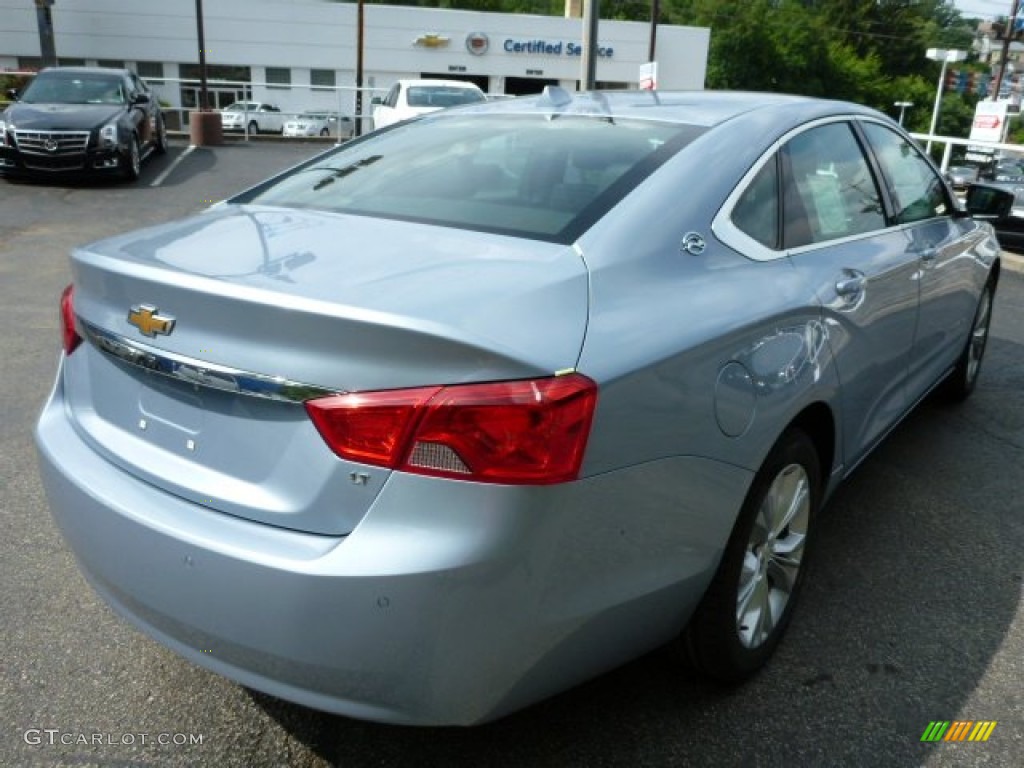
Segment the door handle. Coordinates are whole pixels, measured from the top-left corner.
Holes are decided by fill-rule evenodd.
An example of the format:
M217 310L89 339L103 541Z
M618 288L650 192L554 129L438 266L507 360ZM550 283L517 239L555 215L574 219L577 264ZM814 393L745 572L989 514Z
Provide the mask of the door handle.
M849 269L847 276L837 281L835 285L836 292L839 296L850 299L855 298L863 292L868 280L864 274Z

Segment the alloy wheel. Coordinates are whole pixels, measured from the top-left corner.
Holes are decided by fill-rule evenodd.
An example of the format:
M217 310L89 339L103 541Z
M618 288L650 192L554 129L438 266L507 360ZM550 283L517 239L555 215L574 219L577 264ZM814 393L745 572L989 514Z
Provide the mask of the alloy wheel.
M798 464L788 464L776 475L763 499L755 519L743 557L736 602L736 625L741 644L748 649L757 648L769 638L784 612L794 588L802 562L811 510L811 494L810 481L804 468Z

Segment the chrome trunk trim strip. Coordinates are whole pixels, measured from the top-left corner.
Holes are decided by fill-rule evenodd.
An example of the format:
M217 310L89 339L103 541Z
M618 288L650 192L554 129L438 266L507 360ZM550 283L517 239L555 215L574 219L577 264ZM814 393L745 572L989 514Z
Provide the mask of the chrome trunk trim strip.
M109 357L132 366L196 386L236 393L241 395L293 403L301 403L307 400L340 393L338 391L274 376L270 376L211 363L158 349L99 328L78 317L76 327L94 347Z

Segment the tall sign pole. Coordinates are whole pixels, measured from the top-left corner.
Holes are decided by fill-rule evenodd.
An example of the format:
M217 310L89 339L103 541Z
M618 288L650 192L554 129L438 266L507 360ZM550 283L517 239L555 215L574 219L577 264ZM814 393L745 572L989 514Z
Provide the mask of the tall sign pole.
M659 0L652 0L651 22L650 27L648 61L654 63L656 54L656 42L658 18L660 14L660 4Z
M55 49L54 34L51 11L54 0L35 0L40 44L40 55L43 67L57 66L57 58Z
M596 73L596 63L599 11L599 0L584 0L583 21L583 43L582 47L581 80L582 90L588 91L595 89Z

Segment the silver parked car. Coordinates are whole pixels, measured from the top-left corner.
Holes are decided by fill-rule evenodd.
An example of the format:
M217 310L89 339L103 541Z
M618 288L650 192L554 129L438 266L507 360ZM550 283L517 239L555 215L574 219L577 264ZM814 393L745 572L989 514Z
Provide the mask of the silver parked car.
M284 137L325 137L333 136L338 138L347 139L352 137L354 132L354 124L351 117L334 113L318 111L307 111L300 114L290 116L284 123L283 132Z
M816 515L839 484L914 406L936 387L963 399L977 384L1001 261L992 228L962 211L940 173L903 131L884 115L852 104L766 94L632 92L571 95L551 87L543 95L438 112L345 144L191 218L81 247L72 256L73 283L61 298L64 348L55 388L36 429L41 469L55 519L95 589L124 617L187 659L245 685L316 708L396 724L478 723L499 717L666 643L679 643L708 677L732 682L753 674L774 651L790 619L814 548Z

